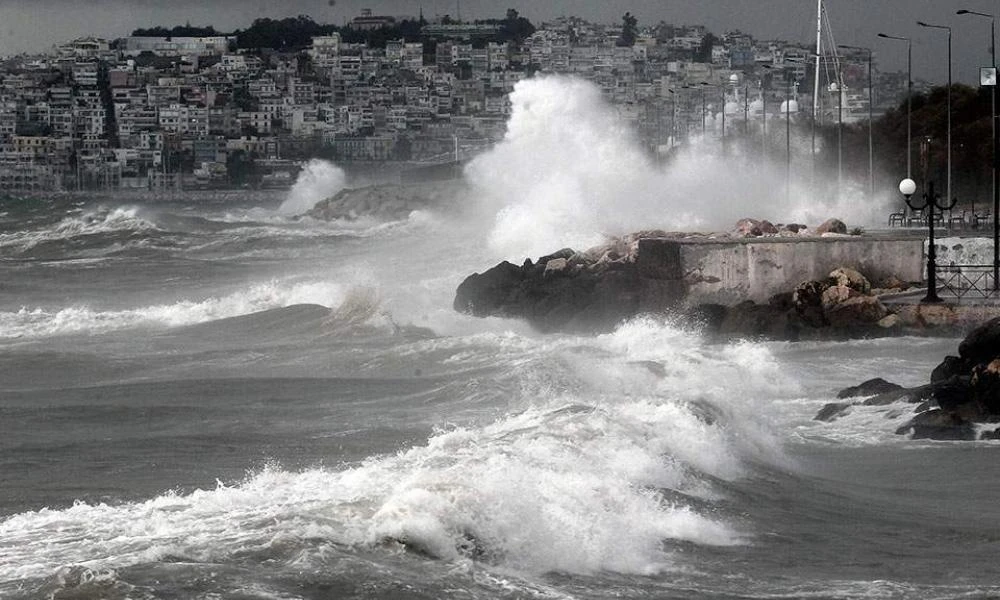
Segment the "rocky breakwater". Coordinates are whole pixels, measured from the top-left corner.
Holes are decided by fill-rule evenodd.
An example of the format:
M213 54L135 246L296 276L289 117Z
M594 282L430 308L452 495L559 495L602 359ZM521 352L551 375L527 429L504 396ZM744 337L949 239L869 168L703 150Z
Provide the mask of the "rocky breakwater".
M533 261L529 259L519 266L505 261L481 274L475 273L459 284L454 302L454 310L482 317L494 316L524 319L543 332L561 331L588 332L609 330L624 319L646 312L659 312L665 307L676 306L683 298L684 290L675 277L657 272L639 258L639 248L643 240L673 237L664 231L637 232L614 240L604 245L580 252L567 248Z
M383 184L343 189L335 195L320 201L311 209L304 214L309 217L326 221L370 218L380 221L392 221L406 219L416 210L438 209L456 204L461 190L458 186L446 183L428 183L403 185Z
M505 261L482 273L475 273L464 280L456 291L454 310L482 317L494 316L525 319L540 331L600 332L610 330L623 320L642 314L662 314L695 323L710 333L724 338L747 337L789 340L851 337L861 335L886 335L898 332L899 323L877 297L883 290L874 288L865 276L850 267L837 268L815 281L793 282L764 302L742 301L733 305L692 301L691 289L725 284L702 268L686 266L682 254L693 244L728 244L737 249L749 238L766 237L796 238L805 241L831 236L845 236L846 225L833 219L814 229L801 225L773 225L765 221L742 219L731 232L712 234L670 233L657 230L630 234L583 252L568 248L518 265ZM896 279L879 282L879 287L904 288L906 284Z
M843 401L827 404L816 416L816 420L831 421L841 417L858 405L879 406L900 402L916 403L916 415L895 432L901 435L910 435L915 439L957 440L1000 439L1000 318L993 318L971 331L959 345L958 356L948 356L931 372L928 384L911 389L880 379L871 379L857 386L842 390L837 396Z

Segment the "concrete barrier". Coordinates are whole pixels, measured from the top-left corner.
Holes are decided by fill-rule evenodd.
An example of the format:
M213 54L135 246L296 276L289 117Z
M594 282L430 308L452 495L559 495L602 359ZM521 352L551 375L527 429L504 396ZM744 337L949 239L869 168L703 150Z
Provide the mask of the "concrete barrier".
M924 238L901 237L847 236L843 237L791 238L758 238L743 240L704 240L647 238L640 240L636 260L640 277L681 282L687 287L686 304L693 305L708 303L731 305L748 300L763 303L776 293L791 291L800 282L824 278L834 269L843 266L855 268L875 283L890 276L909 282L923 281L924 253Z

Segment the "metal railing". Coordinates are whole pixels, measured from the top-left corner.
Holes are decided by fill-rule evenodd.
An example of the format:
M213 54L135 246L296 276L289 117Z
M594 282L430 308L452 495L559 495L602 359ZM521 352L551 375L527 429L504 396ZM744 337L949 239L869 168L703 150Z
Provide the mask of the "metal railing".
M936 269L938 289L939 294L961 299L966 297L981 298L995 298L1000 296L1000 291L996 290L992 265L956 265L938 265Z

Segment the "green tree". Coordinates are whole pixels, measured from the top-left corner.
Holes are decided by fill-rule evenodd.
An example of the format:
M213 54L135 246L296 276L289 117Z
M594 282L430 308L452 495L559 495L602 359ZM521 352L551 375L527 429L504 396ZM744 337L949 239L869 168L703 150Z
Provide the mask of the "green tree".
M617 46L626 47L634 46L638 36L638 30L637 19L630 12L626 12L622 20L622 32L617 41Z

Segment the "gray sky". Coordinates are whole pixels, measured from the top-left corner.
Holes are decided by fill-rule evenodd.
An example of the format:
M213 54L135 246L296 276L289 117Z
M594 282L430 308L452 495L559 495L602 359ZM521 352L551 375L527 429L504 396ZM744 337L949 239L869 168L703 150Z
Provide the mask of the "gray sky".
M89 34L110 38L124 36L137 27L183 24L212 25L221 30L247 27L256 16L281 17L305 14L320 22L342 23L367 7L378 13L415 16L421 8L427 17L443 14L468 18L501 16L511 6L536 23L560 15L573 15L597 22L618 22L626 10L632 12L642 25L665 21L678 24L706 24L715 34L738 28L759 38L779 38L814 42L816 0L565 0L507 0L500 2L485 0L338 0L332 5L326 0L0 0L0 55L43 50L58 42ZM905 43L876 39L880 31L913 39L914 77L944 83L947 76L947 33L918 27L916 19L954 27L954 80L968 82L978 82L978 67L989 63L989 19L954 15L959 8L1000 15L1000 2L992 0L825 0L836 43L872 47L883 69L905 69Z

